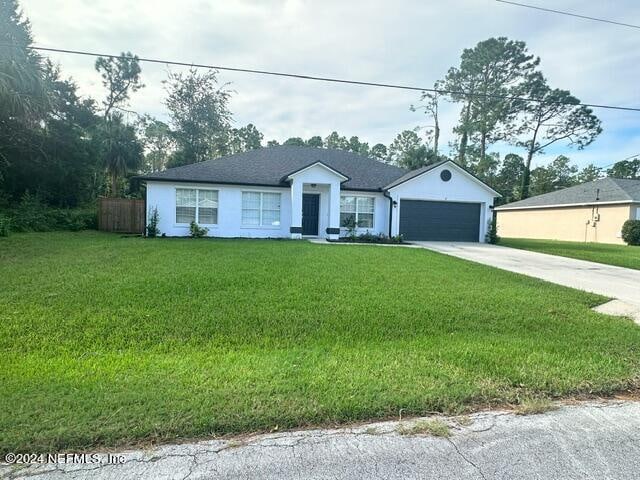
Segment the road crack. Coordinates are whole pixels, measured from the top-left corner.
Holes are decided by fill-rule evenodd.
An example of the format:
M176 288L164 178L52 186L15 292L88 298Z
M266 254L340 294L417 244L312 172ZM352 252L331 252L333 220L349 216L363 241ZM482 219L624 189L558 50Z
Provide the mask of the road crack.
M447 438L445 439L453 446L457 453L463 460L474 468L479 474L483 480L487 480L486 476L484 474L478 465L477 465L463 454L458 447L451 439Z

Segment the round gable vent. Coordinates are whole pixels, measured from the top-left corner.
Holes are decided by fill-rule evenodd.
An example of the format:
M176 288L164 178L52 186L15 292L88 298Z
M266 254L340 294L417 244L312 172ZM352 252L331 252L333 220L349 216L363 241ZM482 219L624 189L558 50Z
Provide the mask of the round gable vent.
M446 182L450 180L452 176L452 175L450 171L451 170L445 169L441 171L440 176L441 180Z

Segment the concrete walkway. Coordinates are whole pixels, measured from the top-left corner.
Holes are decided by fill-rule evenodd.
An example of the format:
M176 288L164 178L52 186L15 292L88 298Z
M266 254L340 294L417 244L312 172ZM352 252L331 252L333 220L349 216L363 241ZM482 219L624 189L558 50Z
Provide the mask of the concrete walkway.
M637 479L640 471L640 402L611 401L567 406L541 415L519 416L505 411L480 413L465 417L440 417L450 428L450 437L435 437L428 434L401 434L402 429L415 425L418 420L376 423L352 428L313 430L261 435L235 440L216 440L122 452L124 464L50 464L24 467L0 465L0 477L8 479L55 480L88 479L105 480L162 479L260 479L265 480L310 479L475 479L603 479ZM98 457L104 461L106 456L102 454Z
M636 270L541 253L487 244L448 242L411 242L427 249L475 262L542 279L554 283L603 295L617 300L596 308L599 312L628 316L640 323L640 270Z

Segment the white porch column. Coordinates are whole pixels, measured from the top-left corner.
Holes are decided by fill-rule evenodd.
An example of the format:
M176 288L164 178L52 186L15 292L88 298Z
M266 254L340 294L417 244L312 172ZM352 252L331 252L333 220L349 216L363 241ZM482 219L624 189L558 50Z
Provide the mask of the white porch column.
M329 199L329 225L327 229L327 238L335 240L339 238L340 228L340 182L333 182L330 184Z
M290 231L292 239L302 239L302 204L303 184L301 181L294 178L291 183L291 216Z

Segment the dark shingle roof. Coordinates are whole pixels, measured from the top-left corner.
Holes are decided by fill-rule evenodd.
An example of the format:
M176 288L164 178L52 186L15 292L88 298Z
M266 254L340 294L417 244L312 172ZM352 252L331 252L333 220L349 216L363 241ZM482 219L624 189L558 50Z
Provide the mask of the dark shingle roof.
M640 202L640 180L611 178L604 178L598 180L536 196L504 205L495 209L497 210L504 209L530 207L541 207L555 205L584 204L599 204L611 202Z
M283 178L292 173L316 162L320 162L350 178L342 184L344 189L367 190L379 190L394 180L404 175L407 171L358 154L340 150L308 147L279 146L258 149L197 163L174 168L138 177L143 180L177 181L270 186L284 186Z

